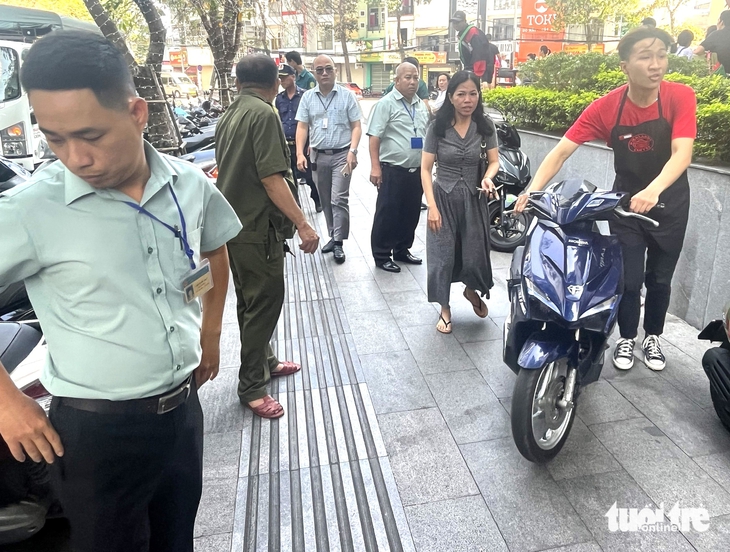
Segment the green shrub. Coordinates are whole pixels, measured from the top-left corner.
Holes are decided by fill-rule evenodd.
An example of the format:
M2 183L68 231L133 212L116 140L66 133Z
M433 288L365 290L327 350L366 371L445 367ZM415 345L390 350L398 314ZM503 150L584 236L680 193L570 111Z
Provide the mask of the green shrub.
M587 106L602 94L593 92L569 93L530 87L499 88L484 93L484 101L487 106L498 110L519 127L558 132L563 132L569 128ZM714 103L699 104L697 112L698 135L695 144L695 157L717 161L730 162L730 131L727 124L730 119L730 106L715 100ZM692 82L701 81L708 91L707 95L713 90L724 90L723 94L727 94L727 88L715 82L713 77L706 77ZM720 92L712 92L719 96Z

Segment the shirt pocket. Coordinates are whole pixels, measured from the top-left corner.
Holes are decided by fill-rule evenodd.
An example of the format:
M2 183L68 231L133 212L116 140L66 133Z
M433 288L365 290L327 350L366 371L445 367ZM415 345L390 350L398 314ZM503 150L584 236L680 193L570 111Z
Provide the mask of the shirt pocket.
M347 111L344 109L331 109L330 112L330 122L335 125L342 126L349 126L350 121L349 120Z
M191 270L190 260L185 252L181 247L179 238L174 238L175 251L173 253L176 282L174 282L175 287L180 287L182 280ZM200 265L200 247L202 235L202 227L193 230L187 229L187 239L188 245L193 252L193 257L196 267Z

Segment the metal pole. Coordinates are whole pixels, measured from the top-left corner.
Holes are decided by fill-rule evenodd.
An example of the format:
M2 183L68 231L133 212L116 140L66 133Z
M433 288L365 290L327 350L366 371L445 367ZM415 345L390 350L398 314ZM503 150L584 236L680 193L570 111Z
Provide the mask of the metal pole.
M487 4L487 0L479 0L478 5L478 26L486 35L487 31L486 20Z

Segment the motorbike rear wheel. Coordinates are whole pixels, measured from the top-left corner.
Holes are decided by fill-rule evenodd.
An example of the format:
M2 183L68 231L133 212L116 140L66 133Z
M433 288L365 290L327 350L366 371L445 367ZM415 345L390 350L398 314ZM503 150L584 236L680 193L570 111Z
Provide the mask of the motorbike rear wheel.
M500 210L500 200L495 200L489 203L489 240L491 248L496 251L503 252L512 252L519 246L525 244L529 221L527 216L524 212L517 215L509 215L502 221L502 214Z
M511 410L511 422L514 441L521 454L529 461L541 464L553 459L561 450L567 439L575 417L575 405L571 408L562 408L556 402L564 397L567 366L565 358L555 362L550 363L539 369L520 369L514 389Z

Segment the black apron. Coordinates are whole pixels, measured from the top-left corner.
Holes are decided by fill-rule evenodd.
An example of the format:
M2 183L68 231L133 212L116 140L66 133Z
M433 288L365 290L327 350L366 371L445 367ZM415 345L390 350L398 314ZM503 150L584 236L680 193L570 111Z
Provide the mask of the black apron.
M671 157L672 126L663 116L660 96L657 100L659 117L634 126L620 125L621 117L628 94L628 87L622 97L615 125L611 132L611 142L614 155L614 165L616 176L613 189L634 195L648 186L661 172ZM647 223L634 219L621 219L611 222L611 231L618 236L623 245L638 245L645 242L644 235L648 232L662 249L672 250L682 245L689 214L690 192L686 170L675 182L660 195L658 203L664 204L664 208L654 208L647 215L659 222L660 226L655 228Z

